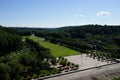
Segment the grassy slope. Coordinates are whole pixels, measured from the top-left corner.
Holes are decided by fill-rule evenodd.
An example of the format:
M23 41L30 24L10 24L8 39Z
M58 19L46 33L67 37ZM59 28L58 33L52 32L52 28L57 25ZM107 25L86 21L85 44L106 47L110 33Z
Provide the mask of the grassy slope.
M44 41L44 39L43 38L39 38L34 36L30 36L29 38L35 41L40 43L43 47L48 48L50 49L52 54L56 57L61 56L67 56L80 54L80 52L74 50L63 46L57 45L59 44L55 44L48 42Z

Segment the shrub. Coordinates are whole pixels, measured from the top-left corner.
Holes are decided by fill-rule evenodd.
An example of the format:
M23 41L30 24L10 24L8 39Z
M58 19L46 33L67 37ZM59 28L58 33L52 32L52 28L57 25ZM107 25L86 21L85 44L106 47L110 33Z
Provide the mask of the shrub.
M53 68L50 72L53 74L57 74L59 71L59 69L55 68Z
M119 78L114 78L111 80L120 80L120 76Z
M74 66L78 68L80 66L78 64Z
M33 74L32 78L34 79L38 77L37 74Z
M31 76L29 74L26 79L27 80L31 80Z
M48 71L46 70L40 70L40 72L39 76L44 77L42 76L47 76L48 75Z

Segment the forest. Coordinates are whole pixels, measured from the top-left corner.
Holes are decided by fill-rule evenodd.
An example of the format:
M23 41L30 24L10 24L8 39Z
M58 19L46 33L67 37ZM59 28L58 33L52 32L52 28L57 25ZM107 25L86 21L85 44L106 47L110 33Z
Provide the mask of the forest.
M105 56L114 60L120 58L120 26L106 25L84 25L80 26L69 26L58 28L29 28L23 27L25 28L15 27L8 27L0 26L0 76L1 74L0 79L3 80L29 80L32 78L36 78L40 76L45 76L53 74L60 73L60 70L57 68L51 67L52 64L53 66L56 62L56 57L54 57L49 49L44 47L26 36L29 36L34 35L41 38L44 38L45 40L46 41L64 46L78 51L82 53L90 53L94 55L100 55ZM59 57L61 60L62 61L58 60L63 66L68 65L70 65L70 62L68 62L59 56ZM66 64L65 64L66 62L68 63Z
M12 29L8 28L7 28L0 26L0 79L3 80L29 80L33 78L37 78L39 76L44 76L52 74L55 74L61 72L56 68L51 68L50 66L50 62L52 66L53 62L54 63L56 58L52 55L49 49L45 48L32 40L28 38L24 38L16 31Z
M58 28L13 28L16 30L22 35L30 35L34 33L36 36L40 37L44 37L46 41L49 41L53 43L57 43L57 44L65 46L76 50L84 53L89 52L93 52L95 51L104 53L108 54L111 58L120 58L120 53L119 55L120 49L120 26L114 25L100 25L94 24L96 25L90 24L92 25L73 26L69 26Z

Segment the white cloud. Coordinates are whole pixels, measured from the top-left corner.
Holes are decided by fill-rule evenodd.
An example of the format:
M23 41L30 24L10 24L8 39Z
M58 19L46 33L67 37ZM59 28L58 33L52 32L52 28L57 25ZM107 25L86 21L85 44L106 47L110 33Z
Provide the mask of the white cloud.
M96 16L103 16L103 17L107 16L111 16L111 12L103 11L101 11L97 13Z
M80 17L84 18L85 16L86 15L78 14L74 14L73 17Z

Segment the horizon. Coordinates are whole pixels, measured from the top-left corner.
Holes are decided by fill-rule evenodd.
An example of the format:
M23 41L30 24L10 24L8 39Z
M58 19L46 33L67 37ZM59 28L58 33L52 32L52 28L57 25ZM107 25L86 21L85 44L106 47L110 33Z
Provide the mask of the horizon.
M26 27L51 28L57 28L67 26L85 25L89 24L108 25L120 25L119 21L120 17L119 15L120 13L119 8L120 4L119 6L120 1L112 0L102 0L98 1L94 0L73 0L10 0L1 0L0 6L1 14L0 18L1 16L0 24L4 26L11 27Z
M7 27L14 27L18 28L16 27L21 28L56 28L69 27L74 26L72 27L76 26L80 26L91 25L95 25L106 26L104 25L111 26L120 26L120 24L87 24L75 25L71 25L59 26L43 26L45 27L41 26L11 26L1 25L0 23L0 26Z

